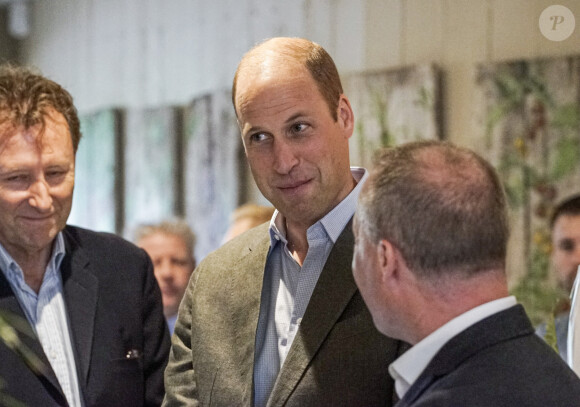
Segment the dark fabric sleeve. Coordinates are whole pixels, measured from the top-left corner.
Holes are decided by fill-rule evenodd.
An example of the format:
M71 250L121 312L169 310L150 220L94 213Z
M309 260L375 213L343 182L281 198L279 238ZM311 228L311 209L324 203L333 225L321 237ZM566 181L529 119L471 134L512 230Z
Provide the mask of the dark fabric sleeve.
M194 281L198 271L196 270L193 275L181 303L172 339L171 349L169 357L169 362L165 374L165 383L166 393L163 406L198 406L199 402L197 399L197 388L192 360L191 334L192 308Z
M160 406L163 399L164 393L164 388L163 377L168 358L170 343L169 331L165 320L163 314L161 293L153 272L153 265L147 256L146 275L144 280L143 305L143 330L144 345L145 405L150 406Z

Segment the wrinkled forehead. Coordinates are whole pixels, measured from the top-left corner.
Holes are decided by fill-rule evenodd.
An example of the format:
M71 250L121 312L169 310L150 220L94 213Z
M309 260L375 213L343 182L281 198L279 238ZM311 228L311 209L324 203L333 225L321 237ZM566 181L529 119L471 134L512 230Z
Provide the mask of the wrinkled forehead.
M11 119L10 115L5 112L0 111L0 149L4 147L7 143L15 137L22 137L29 141L35 141L40 149L45 141L46 128L49 126L57 133L61 134L66 133L70 138L70 132L66 120L62 114L51 108L49 111L33 124L27 127L23 124L15 121Z

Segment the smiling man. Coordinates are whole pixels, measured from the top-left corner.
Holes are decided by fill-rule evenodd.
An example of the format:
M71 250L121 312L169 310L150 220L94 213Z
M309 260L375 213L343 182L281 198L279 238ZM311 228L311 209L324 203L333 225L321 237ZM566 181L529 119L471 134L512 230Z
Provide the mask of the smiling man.
M163 371L169 349L169 337L163 318L160 293L154 277L151 263L145 252L116 236L93 232L65 225L71 209L74 184L75 155L81 136L79 122L70 94L56 83L23 68L0 67L0 310L21 318L19 339L40 362L40 366L30 366L22 357L0 341L0 378L3 384L2 391L18 401L31 406L104 406L159 405L163 396Z
M263 194L277 209L270 223L253 229L232 240L204 259L196 270L179 310L166 377L166 405L196 404L222 406L240 405L269 406L391 406L393 397L393 384L386 367L396 356L400 343L382 335L374 328L371 317L355 285L350 269L353 247L353 238L350 225L359 191L366 176L365 169L349 167L349 139L353 133L354 117L349 101L343 93L337 69L324 49L308 40L293 38L274 38L255 47L244 56L238 67L234 80L232 97L248 162L257 185Z

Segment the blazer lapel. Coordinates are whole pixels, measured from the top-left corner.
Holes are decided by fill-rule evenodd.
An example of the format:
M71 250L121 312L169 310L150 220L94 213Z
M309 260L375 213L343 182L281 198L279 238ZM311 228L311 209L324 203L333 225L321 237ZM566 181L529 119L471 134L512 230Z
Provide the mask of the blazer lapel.
M240 330L239 335L243 340L238 346L246 346L241 362L242 368L242 383L245 383L244 396L243 404L251 404L253 395L253 377L255 350L255 341L246 341L245 338L255 338L260 311L260 306L265 267L270 246L270 241L269 234L265 233L266 237L258 241L253 245L249 247L248 256L243 259L240 263L240 268L244 270L249 270L253 274L240 274L244 281L238 281L238 284L244 285L244 289L239 289L233 288L232 292L244 293L244 297L239 300L244 301L244 305L236 308L246 308L248 311L244 322L238 321L234 321L233 326L237 326ZM250 259L248 263L246 259Z
M80 384L84 389L88 376L88 371L90 364L94 333L94 325L98 292L98 280L92 271L88 259L83 250L69 234L65 233L66 256L63 260L61 267L64 294L69 320L69 324L72 334L72 340L74 345Z
M283 405L299 381L311 360L315 355L329 333L357 290L351 270L354 239L351 228L351 222L349 222L333 247L314 290L296 336L284 364L281 369L269 400L269 405Z
M21 343L25 349L23 357L23 362L32 370L37 371L37 376L53 397L62 404L66 404L65 398L57 378L45 354L41 344L33 328L30 324L16 297L3 273L0 270L0 309L9 313L7 317L12 320ZM31 362L25 357L27 353L31 353L31 357L35 358L37 363Z
M409 389L404 395L402 399L394 407L408 407L412 405L416 399L420 397L426 390L435 380L434 376L430 374L421 374L417 380Z
M467 359L473 355L500 342L521 336L532 335L534 331L523 307L519 304L498 313L494 314L471 326L448 341L439 351L429 363L417 380L410 388L396 407L405 407L411 405L424 394L429 387L445 376L452 372Z

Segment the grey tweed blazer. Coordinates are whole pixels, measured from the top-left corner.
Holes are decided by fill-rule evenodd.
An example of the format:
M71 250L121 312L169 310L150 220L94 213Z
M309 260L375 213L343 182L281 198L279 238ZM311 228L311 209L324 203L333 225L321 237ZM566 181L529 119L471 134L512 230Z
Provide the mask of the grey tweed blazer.
M255 338L257 326L265 265L270 245L267 223L233 240L205 258L195 271L181 305L173 339L169 364L165 372L166 395L163 405L252 406ZM370 315L355 284L351 270L354 238L349 223L333 247L313 293L296 337L281 369L268 403L269 406L391 406L393 402L393 382L388 373L388 365L397 357L404 345L379 333L375 328Z

